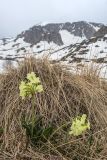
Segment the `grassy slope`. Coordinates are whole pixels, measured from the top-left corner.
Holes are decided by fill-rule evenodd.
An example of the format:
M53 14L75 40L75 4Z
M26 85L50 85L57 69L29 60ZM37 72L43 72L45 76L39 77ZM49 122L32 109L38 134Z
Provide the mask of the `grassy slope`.
M0 75L0 125L4 130L3 134L0 135L0 160L6 159L7 160L50 160L62 160L60 159L69 160L75 160L102 159L107 160L107 95L107 83L100 80L93 70L88 70L83 72L79 75L75 75L70 73L66 70L61 65L51 64L46 60L27 59L24 63L20 65L18 69L10 69L6 75ZM48 140L48 142L44 143L40 146L32 147L29 143L27 149L26 148L27 139L25 133L25 131L22 127L21 122L21 118L24 114L30 117L31 113L31 100L29 99L24 101L23 102L19 96L19 89L18 89L20 81L25 79L26 75L33 70L40 78L44 88L44 93L39 94L35 96L35 115L42 115L43 117L44 126L46 126L50 123L54 125L56 129L53 135L52 140ZM60 126L73 121L72 120L75 116L83 114L83 113L87 114L91 124L91 130L84 135L77 137L69 136L68 132L69 131Z

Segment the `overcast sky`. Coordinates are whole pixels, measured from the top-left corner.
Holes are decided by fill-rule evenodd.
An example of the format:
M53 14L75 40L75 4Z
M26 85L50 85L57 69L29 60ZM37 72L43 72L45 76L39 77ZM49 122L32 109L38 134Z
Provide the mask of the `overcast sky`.
M14 36L21 32L23 30L27 29L32 26L39 23L44 22L65 22L69 21L70 22L83 20L87 21L100 22L107 24L107 0L0 0L0 37L9 36Z

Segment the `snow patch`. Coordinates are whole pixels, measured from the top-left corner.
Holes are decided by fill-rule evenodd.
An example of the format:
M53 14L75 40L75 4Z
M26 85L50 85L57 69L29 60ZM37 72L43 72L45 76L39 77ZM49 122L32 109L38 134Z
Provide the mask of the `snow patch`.
M82 42L83 39L84 41L85 37L81 37L75 36L66 30L61 30L58 32L60 32L62 40L65 46L72 44L78 43Z

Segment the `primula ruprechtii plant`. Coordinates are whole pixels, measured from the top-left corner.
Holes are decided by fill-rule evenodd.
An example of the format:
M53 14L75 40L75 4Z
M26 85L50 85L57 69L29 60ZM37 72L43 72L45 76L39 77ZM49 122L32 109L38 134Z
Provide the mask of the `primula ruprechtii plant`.
M21 95L22 99L25 99L27 97L31 97L36 93L44 91L43 90L43 86L41 84L39 77L36 77L35 73L33 72L29 73L27 75L27 81L22 81L19 87L20 91L20 97Z
M33 145L36 145L41 142L41 141L46 142L47 139L49 138L53 131L53 127L49 126L48 127L44 127L42 123L42 118L41 116L37 116L36 118L35 111L35 94L38 93L43 92L43 87L38 76L37 78L34 72L30 72L32 73L28 73L27 76L26 81L22 81L19 87L20 91L20 97L21 95L22 99L25 99L27 97L33 98L31 99L32 105L32 113L30 121L27 121L24 115L22 118L22 128L23 126L25 130L26 128L26 134L28 138L29 136L28 140L29 138L31 142Z
M30 72L32 73L28 73L26 79L28 80L22 81L21 82L21 83L19 87L20 93L20 97L21 95L22 99L26 99L24 98L28 97L32 98L32 113L31 122L30 124L32 129L31 130L31 135L33 136L34 129L36 120L35 113L35 94L38 93L43 92L43 87L38 76L37 78L34 72ZM29 123L27 127L26 125L26 128L29 128Z
M72 126L71 126L69 134L72 135L77 136L81 135L88 129L90 129L90 123L87 119L87 115L85 114L84 113L81 117L79 116L74 119L72 123Z

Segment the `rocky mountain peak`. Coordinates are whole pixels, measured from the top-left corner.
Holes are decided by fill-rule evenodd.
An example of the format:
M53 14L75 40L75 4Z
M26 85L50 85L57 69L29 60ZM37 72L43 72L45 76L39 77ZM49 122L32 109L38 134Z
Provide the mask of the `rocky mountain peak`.
M66 29L67 30L72 34L79 37L86 37L88 40L96 31L93 26L88 23L84 21L78 21L80 22L66 23L65 24L63 27L63 29Z
M31 28L23 32L17 36L16 41L19 38L23 38L25 42L32 44L36 44L42 41L47 41L48 43L52 42L60 46L64 44L63 40L61 36L60 31L66 31L73 36L75 36L81 38L88 39L92 37L95 33L96 32L96 28L99 29L101 28L101 24L94 23L90 23L83 21L78 21L80 22L76 22L70 23L71 22L61 23L50 23L43 26L42 25L38 25L34 26Z
M63 45L62 38L61 40L61 35L59 33L59 24L48 24L45 26L40 26L42 25L35 26L24 32L17 36L16 40L19 38L24 38L24 41L28 43L35 44L39 43L41 41L47 41L48 43L53 42L56 44L60 45L58 46Z

